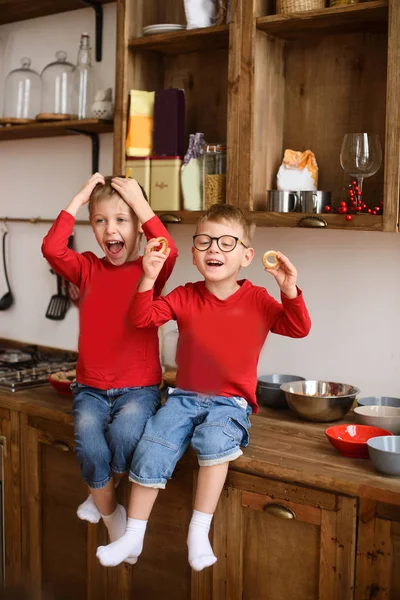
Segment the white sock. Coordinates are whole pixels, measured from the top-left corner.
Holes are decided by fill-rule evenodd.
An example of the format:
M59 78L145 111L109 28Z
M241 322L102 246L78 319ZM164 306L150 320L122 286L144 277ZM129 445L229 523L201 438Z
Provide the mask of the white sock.
M127 560L136 562L142 551L144 535L147 527L147 521L130 518L128 518L125 534L116 541L106 546L102 546L98 547L96 555L103 566L115 566Z
M85 520L93 524L98 523L101 517L101 514L96 505L92 494L89 494L88 498L81 504L79 506L77 510L77 515L80 519Z
M213 515L194 510L189 528L187 542L189 554L189 562L192 568L197 571L200 571L206 567L213 565L217 560L213 552L208 536Z
M118 504L116 510L111 515L107 516L101 515L104 523L107 528L109 535L110 541L114 542L121 538L124 534L126 530L127 521L125 508L122 505ZM135 564L137 561L137 557L129 556L124 560L129 564Z

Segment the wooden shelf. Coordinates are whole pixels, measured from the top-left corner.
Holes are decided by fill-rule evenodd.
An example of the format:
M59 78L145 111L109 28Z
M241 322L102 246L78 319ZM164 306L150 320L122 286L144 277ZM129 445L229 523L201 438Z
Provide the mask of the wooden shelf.
M36 138L54 137L74 135L71 129L75 129L87 133L109 133L113 131L113 122L96 119L87 119L83 120L73 120L54 122L35 123L27 125L9 126L0 128L0 141Z
M324 227L307 227L307 228L360 230L375 231L383 231L383 216L365 214L359 215L353 215L353 219L350 222L345 219L345 215L331 214L285 213L280 213L255 211L251 213L252 218L256 225L272 227L298 227L299 221L306 217L318 217L328 224ZM196 224L199 219L204 213L204 211L157 211L157 214L165 224Z
M89 5L81 0L0 0L0 25L13 22L55 14L88 7ZM111 2L113 0L97 0L98 4L103 4Z
M136 52L141 51L146 51L159 52L165 54L182 54L224 48L228 48L229 44L229 25L220 25L211 27L159 34L134 38L129 41L129 47Z
M378 30L387 29L388 19L388 0L375 0L370 2L348 6L335 7L318 10L286 14L279 14L261 17L256 20L257 28L271 35L287 39L291 39L318 31L329 34L343 32L366 30Z

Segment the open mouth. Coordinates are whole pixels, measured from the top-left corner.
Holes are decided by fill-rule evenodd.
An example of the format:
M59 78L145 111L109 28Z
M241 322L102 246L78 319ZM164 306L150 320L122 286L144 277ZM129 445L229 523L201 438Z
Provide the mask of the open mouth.
M106 242L106 245L109 253L114 256L118 255L121 251L124 245L124 243L120 241L110 241Z
M207 266L214 267L218 267L223 266L224 263L221 261L213 259L211 259L206 261Z

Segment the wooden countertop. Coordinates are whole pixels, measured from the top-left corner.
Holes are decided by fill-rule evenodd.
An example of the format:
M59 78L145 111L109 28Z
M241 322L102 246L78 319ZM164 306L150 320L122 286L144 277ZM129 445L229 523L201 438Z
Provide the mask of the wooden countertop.
M371 461L364 459L351 459L343 457L332 447L323 433L329 424L301 421L289 411L278 411L261 407L258 416L251 416L250 442L243 455L231 465L231 469L237 471L271 478L296 484L300 484L337 493L360 497L400 506L400 478L381 475L375 471ZM0 407L39 416L72 425L72 396L60 396L49 384L29 390L25 390L14 393L0 391ZM352 422L353 418L351 412L346 418L345 422Z

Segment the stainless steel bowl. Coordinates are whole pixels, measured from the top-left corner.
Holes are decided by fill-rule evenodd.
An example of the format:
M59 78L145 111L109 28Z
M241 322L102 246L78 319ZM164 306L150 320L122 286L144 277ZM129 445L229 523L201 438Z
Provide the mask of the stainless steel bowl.
M393 397L377 396L368 397L358 398L357 401L359 406L381 406L400 407L400 398Z
M375 467L379 471L385 474L399 476L400 474L400 436L382 436L378 437L372 438L367 441L369 456Z
M305 420L317 422L329 422L338 420L342 418L347 414L351 407L355 398L359 392L359 389L353 386L341 383L311 380L293 382L281 385L281 390L284 391L289 408L298 416Z
M270 375L263 375L258 378L257 385L257 390L256 394L259 405L277 409L289 409L286 399L285 394L280 388L282 384L295 381L304 381L305 378L293 375L279 374L272 374Z

